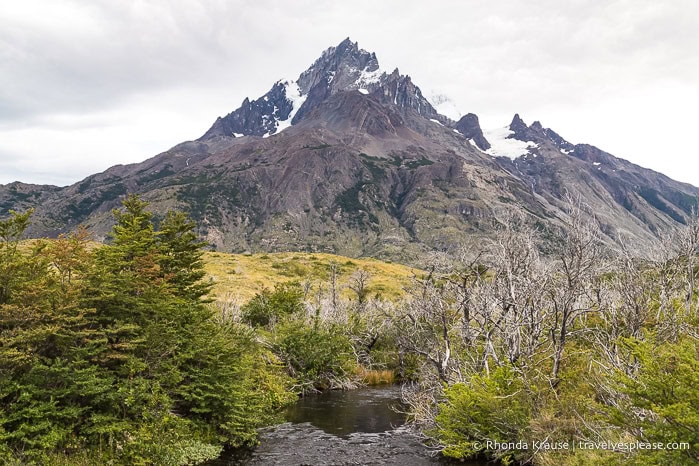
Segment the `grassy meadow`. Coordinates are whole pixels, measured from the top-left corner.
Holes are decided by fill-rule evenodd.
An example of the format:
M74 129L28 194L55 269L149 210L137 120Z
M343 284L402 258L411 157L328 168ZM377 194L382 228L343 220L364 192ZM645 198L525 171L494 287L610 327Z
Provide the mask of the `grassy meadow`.
M241 303L247 302L257 293L266 288L271 289L278 283L296 282L310 287L310 292L317 292L320 288L327 289L330 283L333 263L337 268L337 285L342 297L350 298L353 293L348 287L352 275L361 269L369 274L368 287L368 295L373 297L377 295L388 300L396 300L402 296L404 288L410 284L414 276L422 277L423 271L403 265L365 258L359 259L323 253L300 253L296 252L249 254L234 254L219 252L208 252L204 254L205 270L209 279L213 281L212 297L218 300L235 300Z

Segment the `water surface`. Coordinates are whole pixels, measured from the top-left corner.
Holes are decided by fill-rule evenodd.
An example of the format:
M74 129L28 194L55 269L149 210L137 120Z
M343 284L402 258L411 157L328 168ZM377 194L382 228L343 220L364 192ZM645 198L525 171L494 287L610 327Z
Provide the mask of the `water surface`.
M390 465L413 466L441 465L450 464L438 458L435 453L422 444L416 434L405 425L405 416L402 412L399 385L346 391L330 391L319 395L302 398L286 412L287 422L262 431L260 445L254 449L242 451L228 452L212 465L221 466L237 465L246 466L270 465L289 466L307 465L311 466ZM464 466L486 464L462 462L457 464Z
M309 423L314 427L326 433L345 438L354 433L377 433L390 431L404 424L405 420L404 408L400 402L400 386L388 386L345 391L328 391L319 395L302 398L288 409L285 419L294 424Z

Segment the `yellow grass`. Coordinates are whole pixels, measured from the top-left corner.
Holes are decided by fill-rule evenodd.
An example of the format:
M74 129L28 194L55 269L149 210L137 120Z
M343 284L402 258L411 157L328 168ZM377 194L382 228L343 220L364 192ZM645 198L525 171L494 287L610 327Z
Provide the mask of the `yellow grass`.
M347 287L353 273L362 268L371 275L368 284L368 295L372 297L378 294L384 299L397 300L403 295L404 288L409 285L414 274L421 275L423 271L399 264L388 263L373 259L357 259L322 253L297 253L293 252L260 254L231 254L219 252L207 252L204 257L206 273L214 283L212 294L215 299L236 299L242 304L265 288L273 288L277 283L297 282L310 284L312 290L316 291L321 287L325 289L329 287L331 264L335 263L338 271L337 284L343 297L352 297L354 293Z
M395 383L395 373L391 370L375 370L361 369L359 375L364 383L368 385L376 385L391 384Z
M308 283L312 294L321 288L325 290L329 288L331 264L335 264L337 268L337 287L342 298L355 298L356 296L348 287L352 274L361 269L369 273L368 296L373 297L377 295L386 300L398 300L403 296L405 287L409 286L414 276L422 276L424 271L397 263L385 262L369 258L360 259L324 253L306 253L298 252L243 254L234 254L219 252L205 252L204 257L206 275L214 284L211 294L214 299L234 299L241 305L265 288L273 289L276 284L289 282ZM28 251L40 241L53 241L49 240L24 240L20 242L20 250ZM88 250L98 249L102 243L92 241L88 243Z

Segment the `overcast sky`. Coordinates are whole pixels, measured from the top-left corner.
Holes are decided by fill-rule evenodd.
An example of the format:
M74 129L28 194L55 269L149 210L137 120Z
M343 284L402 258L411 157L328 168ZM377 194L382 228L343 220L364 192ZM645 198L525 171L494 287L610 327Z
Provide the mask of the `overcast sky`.
M381 0L326 1L126 0L24 0L0 5L0 184L15 181L67 185L115 164L142 161L177 144L201 136L217 118L237 108L245 97L258 98L279 78L295 78L325 50L349 36L363 48L376 53L382 68L409 74L426 95L434 91L448 95L463 113L476 112L485 128L506 126L517 112L529 125L537 119L573 143L589 143L618 156L699 186L699 7L697 0L470 0L436 1Z

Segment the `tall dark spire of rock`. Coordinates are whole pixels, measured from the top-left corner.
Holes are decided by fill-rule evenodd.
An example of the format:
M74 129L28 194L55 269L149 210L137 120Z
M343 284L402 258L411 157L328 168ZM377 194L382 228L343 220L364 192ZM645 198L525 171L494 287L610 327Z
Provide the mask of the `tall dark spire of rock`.
M456 124L455 129L465 136L468 139L472 139L477 146L483 151L488 150L491 146L490 144L484 136L480 126L478 117L474 114L470 113L463 116Z

